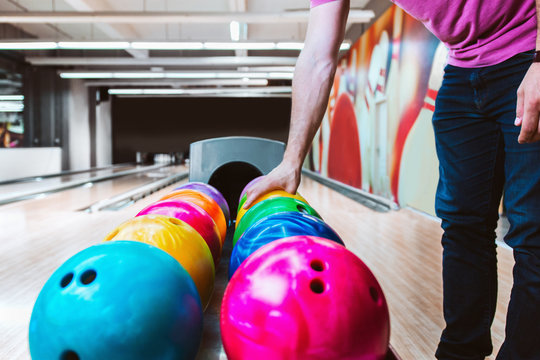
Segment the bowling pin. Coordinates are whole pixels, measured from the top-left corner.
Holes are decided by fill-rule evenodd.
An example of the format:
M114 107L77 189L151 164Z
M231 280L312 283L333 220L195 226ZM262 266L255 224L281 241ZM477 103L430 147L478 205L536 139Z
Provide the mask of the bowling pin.
M328 176L328 152L330 137L330 123L328 113L324 116L321 130L322 132L322 148L321 171L321 175Z
M448 51L444 44L440 43L435 53L428 84L428 88L423 107L418 116L406 139L402 155L399 177L398 198L401 206L408 205L434 215L434 196L438 180L438 160L436 155L434 134L432 126L432 118L435 107L435 100L442 82L444 74L444 67L447 61Z
M336 73L330 95L327 110L324 115L320 129L321 135L321 141L319 144L320 148L319 152L320 154L320 173L324 176L328 176L328 153L330 134L330 124L333 114L337 99L339 95L340 82L340 78L345 70L340 66L336 72Z
M351 96L353 103L356 99L356 95L357 91L356 86L356 79L357 75L356 74L357 70L356 66L357 62L357 49L353 46L350 53L347 71L346 83L347 91Z
M317 131L314 137L311 147L312 156L314 169L313 170L320 173L321 169L320 164L320 151L321 132L322 122L321 125Z
M386 81L388 57L390 56L390 41L387 33L383 31L379 42L380 66L374 98L375 102L370 119L372 122L372 144L371 179L370 186L371 184L373 194L384 196L388 196L390 192L389 178L386 172L387 164L386 148L387 146L387 124L388 120L387 113Z
M376 96L380 96L384 95L384 81L380 85L380 79L382 75L385 79L386 71L386 65L388 58L389 38L387 32L383 30L378 44L374 48L372 52L366 84L363 94L363 100L359 96L356 103L358 118L358 128L360 140L362 168L362 189L372 191L374 158L374 131Z
M373 99L374 95L375 83L372 79L374 78L371 74L379 69L376 69L375 58L377 58L378 47L375 46L372 52L368 74L362 95L357 97L356 106L356 110L358 127L358 131L360 142L360 148L362 167L364 170L362 173L362 189L369 190L369 169L369 150L368 152L369 142L370 125L369 116L370 110L373 105Z
M341 60L340 65L341 68L339 86L338 91L338 95L345 92L348 92L348 88L347 83L348 83L347 79L349 70L348 67L347 62L347 58L346 56Z
M391 174L391 164L390 157L392 153L396 135L402 110L399 94L400 84L400 70L399 65L401 42L401 36L403 24L403 10L396 6L394 14L392 40L392 56L386 84L386 93L387 103L390 105L387 110L388 111L387 140L387 174Z

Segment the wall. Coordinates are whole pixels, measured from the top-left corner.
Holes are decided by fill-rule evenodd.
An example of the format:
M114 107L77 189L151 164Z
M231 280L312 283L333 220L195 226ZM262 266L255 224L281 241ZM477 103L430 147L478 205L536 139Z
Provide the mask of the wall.
M96 166L99 167L107 166L112 164L112 130L111 107L111 101L102 101L97 105L96 112Z
M96 165L97 157L100 165L107 165L112 163L111 112L110 101L105 101L96 106L96 95L99 89L86 87L83 80L68 80L60 78L56 69L45 67L34 67L19 64L14 60L6 61L0 51L0 65L12 64L13 68L23 74L23 89L25 108L23 115L24 119L24 136L22 145L26 147L47 148L61 148L62 163L62 170L72 170L85 169ZM24 160L31 163L32 157Z
M115 163L134 161L136 151L154 153L187 152L192 142L208 138L227 136L256 136L283 141L287 140L291 103L290 98L227 98L223 97L205 98L175 98L171 97L153 98L138 97L134 98L113 97L112 112L113 136L113 157Z
M309 159L312 169L324 175L352 186L389 199L403 206L409 206L433 214L434 193L438 179L438 164L434 148L434 140L431 122L435 98L441 83L447 53L444 47L422 24L406 14L396 6L392 6L361 36L348 53L341 61L337 71L327 110L320 129L315 137Z
M69 134L69 170L87 169L91 167L90 162L90 137L89 114L89 100L88 91L82 80L69 80L69 93L67 101L68 113L68 118L67 123Z
M42 148L24 148L0 149L0 181L2 181L24 177L43 175L61 172L62 150L59 148L50 148L44 147Z
M62 160L62 166L65 171L69 168L68 148L69 142L68 137L69 135L67 125L67 108L66 100L69 95L68 83L60 78L54 69L46 68L27 67L24 72L24 88L25 104L24 117L25 139L24 146L33 147L62 147L63 151Z

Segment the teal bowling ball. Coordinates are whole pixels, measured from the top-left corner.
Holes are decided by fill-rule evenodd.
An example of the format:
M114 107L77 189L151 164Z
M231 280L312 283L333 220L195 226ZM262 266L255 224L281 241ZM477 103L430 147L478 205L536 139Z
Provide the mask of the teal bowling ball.
M30 321L29 338L31 356L35 360L83 360L194 359L198 351L202 335L202 306L196 287L190 276L175 259L160 249L140 242L116 241L90 247L71 257L54 272L42 289L35 303Z

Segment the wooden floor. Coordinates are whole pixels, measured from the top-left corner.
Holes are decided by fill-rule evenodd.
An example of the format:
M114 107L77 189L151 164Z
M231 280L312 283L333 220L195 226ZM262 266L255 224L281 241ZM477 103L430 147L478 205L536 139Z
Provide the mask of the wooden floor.
M436 220L406 209L387 213L374 212L334 191L306 178L302 183L300 190L304 196L342 237L348 248L360 257L371 269L381 284L390 307L392 332L391 343L403 360L432 359L443 324L442 316L440 227ZM138 175L95 184L91 187L74 189L36 199L0 207L0 359L12 360L29 359L27 338L28 324L33 304L42 286L53 271L68 258L77 252L102 240L109 231L173 188L168 187L122 210L113 212L85 213L78 210L96 202L129 190L148 182L148 176ZM226 270L231 241L224 249L223 260L217 269L216 284L213 298L205 314L204 337L198 359L226 359L220 340L219 327L219 310L226 283ZM499 304L493 330L493 340L497 350L502 341L504 332L504 320L511 282L512 259L510 250L499 247L500 289Z

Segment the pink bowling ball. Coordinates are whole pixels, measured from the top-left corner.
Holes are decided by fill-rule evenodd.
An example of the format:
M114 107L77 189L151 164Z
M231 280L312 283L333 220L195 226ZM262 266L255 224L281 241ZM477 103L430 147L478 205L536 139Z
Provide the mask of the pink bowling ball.
M390 328L388 308L381 288L371 271L358 257L341 245L326 239L309 236L296 236L275 241L261 248L250 256L237 270L227 287L222 304L220 324L223 343L229 359L318 360L328 359L353 360L383 360L388 350Z
M189 225L197 231L205 241L209 248L213 258L214 264L217 268L221 254L222 247L218 228L211 216L200 207L190 202L176 199L169 199L157 202L150 205L139 212L136 216L155 214L169 216L183 221Z

